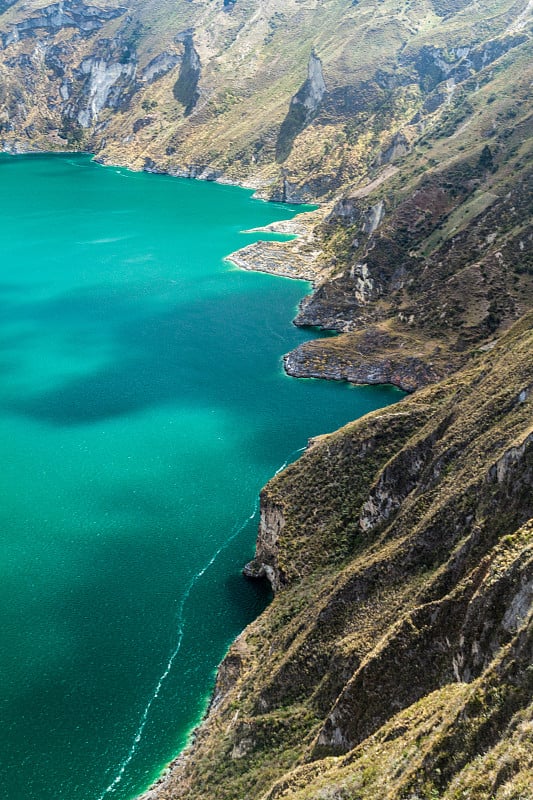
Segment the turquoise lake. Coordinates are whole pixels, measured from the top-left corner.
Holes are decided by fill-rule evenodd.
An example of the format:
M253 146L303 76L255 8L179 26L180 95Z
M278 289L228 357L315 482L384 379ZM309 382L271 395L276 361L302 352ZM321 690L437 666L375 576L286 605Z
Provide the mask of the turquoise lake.
M258 201L243 189L101 167L85 155L0 157L1 301L0 330L0 506L1 512L0 651L0 783L5 800L128 800L144 789L181 747L205 708L217 666L230 642L268 603L266 588L243 580L240 567L254 554L258 491L283 464L294 459L309 437L330 430L375 408L397 401L402 395L391 387L361 387L289 378L283 373L281 356L312 335L291 325L299 300L310 290L307 283L236 270L222 257L261 236L241 231L295 215L295 207Z

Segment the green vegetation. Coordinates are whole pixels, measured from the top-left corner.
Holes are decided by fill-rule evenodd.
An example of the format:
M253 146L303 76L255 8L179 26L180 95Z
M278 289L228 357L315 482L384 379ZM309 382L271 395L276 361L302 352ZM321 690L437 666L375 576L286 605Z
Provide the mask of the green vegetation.
M533 319L531 313L513 327L489 353L472 358L468 368L442 383L419 392L396 407L379 411L330 435L318 438L300 460L271 481L264 490L257 556L277 572L281 586L271 606L232 646L219 674L215 704L192 747L190 757L177 763L157 797L239 798L253 795L294 800L440 798L447 800L519 797L514 788L531 786L532 671L531 582L533 578L532 475L533 436L531 418Z
M365 382L389 382L417 393L396 408L381 411L313 443L304 456L265 487L255 567L267 567L278 594L270 607L234 644L220 670L214 704L191 749L150 798L337 800L530 800L533 781L531 683L531 418L533 290L532 230L531 10L526 0L412 0L332 0L326 3L276 2L223 4L134 0L129 21L107 20L98 36L114 42L126 71L83 133L67 122L87 97L57 100L61 85L80 87L79 63L99 50L93 38L75 38L70 28L50 37L62 52L36 71L27 38L8 45L0 56L0 73L8 90L0 92L0 117L5 146L60 147L84 142L104 161L246 182L271 199L324 202L321 221L302 246L316 257L316 291L302 303L296 323L341 333L307 342L285 359L290 374ZM174 66L151 83L142 81L143 68L156 56L172 55ZM0 25L5 33L41 2L6 9ZM312 50L321 60L326 90L306 76ZM153 112L141 136L131 136L131 120ZM277 260L297 251L277 243Z

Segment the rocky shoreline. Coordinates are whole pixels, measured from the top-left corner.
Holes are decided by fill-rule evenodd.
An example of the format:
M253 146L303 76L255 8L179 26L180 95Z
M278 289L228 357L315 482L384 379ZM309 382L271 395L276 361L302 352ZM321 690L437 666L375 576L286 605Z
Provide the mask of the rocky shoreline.
M464 358L459 355L452 356L431 342L424 344L406 335L402 336L379 325L370 325L362 330L345 333L335 337L316 338L306 342L284 356L284 368L288 375L299 378L317 378L348 382L354 384L389 384L409 393L440 381L449 373L459 368L464 362Z
M225 260L244 270L260 272L288 278L306 280L313 282L317 279L318 272L314 266L314 260L312 256L307 258L299 255L290 253L289 242L264 241L260 240L241 249L227 256Z
M241 269L266 273L277 276L310 281L314 286L324 274L324 269L320 262L321 250L314 233L314 228L323 217L325 212L323 208L299 214L293 219L276 222L263 227L249 230L242 233L275 233L296 237L287 241L270 241L260 240L244 247L228 255L225 260Z
M327 361L315 367L308 357L308 350L302 345L284 356L284 367L287 374L296 378L316 378L347 382L359 385L378 385L389 384L410 393L438 380L440 376L433 368L417 357L409 356L397 358L375 358L368 362L363 358L356 364L353 358L347 361L340 358L335 359L328 355Z
M204 800L208 798L319 798L330 786L344 798L355 785L365 787L365 798L381 797L383 786L391 786L391 797L420 797L418 786L437 786L443 774L448 785L477 785L502 765L513 764L512 776L530 777L530 735L522 751L515 741L518 723L531 726L531 599L532 585L530 476L532 435L530 430L531 314L466 370L389 408L378 410L336 432L315 439L300 460L269 482L261 494L261 516L255 558L250 571L269 578L276 596L269 608L236 639L220 666L210 707L186 748L138 800ZM353 551L338 525L338 516L349 509L359 547ZM274 766L263 775L263 757L283 740L291 757L278 765L279 747L272 755ZM331 485L341 487L338 496L330 492ZM347 546L349 558L338 558Z

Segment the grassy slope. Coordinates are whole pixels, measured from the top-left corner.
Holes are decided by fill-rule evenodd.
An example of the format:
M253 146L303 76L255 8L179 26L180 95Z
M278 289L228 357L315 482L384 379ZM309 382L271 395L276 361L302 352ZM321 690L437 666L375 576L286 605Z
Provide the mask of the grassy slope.
M266 798L368 800L380 798L529 798L533 775L530 753L533 679L531 675L532 513L533 430L531 424L533 319L530 314L514 327L490 353L479 356L448 381L419 392L396 407L374 413L314 442L307 454L268 484L261 498L265 524L258 538L258 558L268 557L282 584L270 608L236 640L220 670L214 705L187 758L181 760L150 798ZM274 513L281 525L275 551L264 548Z
M368 380L368 366L385 366L378 377L411 389L443 376L463 364L470 351L501 334L532 305L531 208L532 119L529 98L531 50L528 42L500 58L480 88L470 94L471 81L463 88L456 104L429 116L423 137L397 165L397 171L370 193L348 190L354 209L350 218L333 213L321 229L323 249L322 267L332 275L305 304L298 322L345 331L340 337L306 343L291 359L294 374L348 378L356 382ZM386 216L375 234L369 238L361 229L368 208L383 201ZM357 296L353 267L364 262L375 285L363 302ZM493 159L488 170L481 155L484 147L489 146Z
M393 409L383 410L316 442L303 458L268 485L262 495L266 523L257 548L282 587L271 607L234 644L220 671L213 709L192 750L150 796L168 798L362 798L531 798L531 629L526 615L530 606L531 472L531 316L515 321L531 307L531 281L528 168L531 158L531 53L525 0L383 2L239 0L229 13L218 2L132 2L130 15L106 23L95 37L73 38L73 29L23 40L0 52L0 122L5 146L63 148L59 80L43 60L43 45L66 44L66 77L81 91L75 72L82 58L98 52L98 39L113 39L116 60L133 51L140 70L161 51L183 54L175 35L193 26L202 69L199 104L187 118L173 93L179 66L152 84L135 83L119 109L104 108L95 127L77 131L69 146L93 147L103 160L173 170L196 165L279 192L283 183L294 196L349 199L350 215L336 210L321 226L323 284L301 311L301 321L340 329L342 335L306 344L294 357L303 374L341 376L382 366L389 378L414 388L464 367L444 383L428 387ZM321 58L328 92L313 121L296 137L284 163L275 162L276 142L292 96L303 83L312 46ZM460 45L482 48L494 37L503 48L493 60L451 84L436 78L425 48L438 46L444 63L461 66ZM0 15L0 30L6 31L47 2L31 0ZM369 208L383 201L386 215L370 237L362 229ZM399 131L406 145L389 165L382 161ZM357 269L365 262L372 282L361 296ZM269 541L268 524L281 524L279 540ZM491 164L481 158L485 143L491 147ZM137 120L149 120L134 133Z
M123 37L142 69L151 58L164 51L180 54L184 48L174 38L185 29L195 28L195 42L202 64L199 106L187 117L171 92L180 67L150 85L138 84L123 112L103 109L97 127L83 131L83 145L100 151L103 158L142 167L149 158L164 170L198 163L240 180L250 180L259 185L278 180L282 171L298 185L313 184L306 194L330 192L343 184L366 180L379 147L410 120L423 101L423 93L412 76L412 61L423 45L450 46L476 43L506 32L526 1L496 0L471 4L449 17L442 5L425 0L407 4L398 0L362 0L353 6L348 0L266 1L259 6L252 0L239 0L228 13L221 3L153 0L144 4L134 0L129 6L131 14L105 24L101 31L85 40L72 40L73 28L62 31L55 39L70 41L73 50L67 57L67 77L100 38ZM55 132L60 127L59 80L41 64L37 75L15 65L12 60L23 53L39 65L33 38L9 46L1 55L11 96L18 88L27 101L26 108L5 106L5 115L14 121L14 131L6 131L6 144L18 142L20 146L62 146ZM288 110L290 98L304 81L310 51L314 47L322 60L329 97L314 123L300 133L285 164L275 164L274 154L279 128ZM5 31L46 2L33 0L24 4L17 3L0 17L0 28ZM389 74L398 73L398 54L403 58L400 76L407 84L388 91L375 83L376 69ZM352 89L362 105L355 115L343 106L337 92ZM150 123L133 134L132 122L148 115ZM33 125L28 142L27 125Z

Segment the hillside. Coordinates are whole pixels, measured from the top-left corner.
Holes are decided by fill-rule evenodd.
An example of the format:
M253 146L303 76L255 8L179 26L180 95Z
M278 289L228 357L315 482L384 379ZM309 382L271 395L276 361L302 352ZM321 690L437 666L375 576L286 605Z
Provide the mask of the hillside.
M267 573L276 592L274 602L234 643L220 669L211 710L189 751L143 800L259 798L297 800L400 798L475 800L532 797L533 696L531 603L533 594L532 462L533 318L530 313L488 353L474 358L466 369L441 384L420 391L398 405L374 413L312 443L301 459L271 481L263 491L256 561L249 566L249 573Z
M532 225L533 123L531 115L533 4L530 0L195 0L100 1L0 0L0 144L8 151L84 149L103 163L250 186L264 199L321 204L282 229L300 235L295 241L255 244L231 256L239 266L313 280L315 291L300 304L296 325L332 331L284 356L289 375L396 385L415 394L311 443L305 454L263 489L256 559L245 568L249 576L268 577L276 593L271 606L235 642L221 666L210 711L193 742L143 800L276 800L533 800L532 559L533 230Z
M44 0L5 0L0 5L1 130L4 149L58 149L67 146L93 150L102 160L183 174L242 181L263 189L266 194L292 200L331 197L340 186L361 184L403 156L438 125L456 133L459 126L470 128L467 142L512 106L517 124L525 112L520 107L521 93L528 87L531 10L526 0L418 0L409 4L395 0L287 0L234 0L175 0L86 3L82 0L48 3ZM474 109L463 101L472 94L479 98Z
M42 0L0 4L0 140L4 149L14 151L75 148L92 150L101 162L253 185L262 196L290 201L319 200L324 204L305 242L256 248L244 258L258 269L269 260L280 273L314 278L317 291L305 302L295 323L342 332L341 336L311 342L286 359L289 374L348 379L354 382L392 382L409 391L441 378L463 365L470 351L498 337L531 306L531 163L533 126L529 98L533 77L531 36L533 8L527 0L448 1L346 0L195 2L189 0L88 4L80 0L49 4Z

